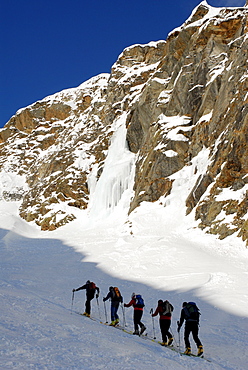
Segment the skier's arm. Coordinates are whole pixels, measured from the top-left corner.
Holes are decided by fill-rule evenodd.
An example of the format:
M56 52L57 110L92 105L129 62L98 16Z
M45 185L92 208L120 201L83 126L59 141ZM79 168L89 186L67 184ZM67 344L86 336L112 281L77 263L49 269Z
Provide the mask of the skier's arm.
M77 291L81 290L86 289L86 284L74 290Z
M180 321L179 319L178 326L178 332L179 332L181 327L183 324L185 318L185 314L183 308L181 311Z
M133 299L132 298L128 304L125 304L124 302L124 307L129 307L135 304L135 300Z
M104 303L105 301L112 297L111 292L109 292L105 298L103 298Z
M96 293L97 291L96 296L97 299L99 296L100 291L99 287L96 287Z
M152 315L152 317L157 316L159 312L159 306L158 306L155 311Z

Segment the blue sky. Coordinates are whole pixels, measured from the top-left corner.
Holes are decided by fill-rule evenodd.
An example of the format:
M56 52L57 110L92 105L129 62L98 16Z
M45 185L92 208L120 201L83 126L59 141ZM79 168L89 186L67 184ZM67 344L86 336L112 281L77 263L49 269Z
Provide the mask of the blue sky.
M138 43L146 43L166 38L168 34L172 29L181 25L201 1L197 0L103 0L2 0L0 6L0 45L1 49L0 70L0 127L2 127L18 109L63 89L77 86L94 75L104 72L110 72L111 66L125 47ZM241 6L245 5L245 0L207 0L211 6Z

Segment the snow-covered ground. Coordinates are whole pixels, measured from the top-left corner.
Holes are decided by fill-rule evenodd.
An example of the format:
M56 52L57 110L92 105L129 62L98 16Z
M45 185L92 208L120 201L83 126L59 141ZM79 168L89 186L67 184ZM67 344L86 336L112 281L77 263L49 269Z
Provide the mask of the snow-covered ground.
M21 220L17 214L18 203L1 201L0 223L1 299L1 320L0 369L7 369L193 369L245 369L248 361L248 309L247 268L248 251L238 239L230 238L222 242L191 227L184 221L183 210L175 208L180 202L179 194L185 184L178 182L174 190L174 200L167 200L167 204L144 204L135 211L124 226L118 217L118 207L112 216L97 224L82 217L61 229L51 232L40 232L36 227ZM143 319L149 333L153 335L152 321L149 312L151 308L155 308L158 299L169 299L174 306L172 329L176 341L179 342L176 326L183 301L196 301L201 310L200 338L203 342L206 358L211 359L211 363L201 359L182 356L154 343L101 324L71 312L72 290L84 284L88 278L92 280L100 287L100 316L105 322L105 314L102 300L111 284L120 287L125 302L129 301L132 292L143 294L146 304ZM85 291L75 292L73 311L84 311ZM132 331L132 307L124 310L128 327ZM94 299L92 315L99 318L98 306ZM155 335L161 339L157 318L155 324ZM197 352L195 345L191 339L193 352ZM183 337L181 332L180 344L183 349ZM108 322L110 308L107 301ZM119 313L122 321L122 309Z

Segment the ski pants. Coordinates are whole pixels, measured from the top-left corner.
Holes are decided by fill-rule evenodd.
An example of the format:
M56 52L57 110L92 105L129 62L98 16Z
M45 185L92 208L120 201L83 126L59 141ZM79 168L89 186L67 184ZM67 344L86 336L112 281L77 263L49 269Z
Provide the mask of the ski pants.
M189 338L190 333L192 333L193 338L197 346L198 347L202 345L202 344L198 336L199 329L198 324L198 322L194 321L186 321L185 326L184 336L185 346L187 348L191 348Z
M162 340L165 344L167 341L167 335L168 337L168 338L172 338L172 334L169 331L170 326L171 324L171 320L165 319L160 319L159 323L160 323L161 334L162 336Z
M119 317L117 313L119 306L119 301L112 301L111 304L111 321L115 321L115 320L119 319Z
M143 310L134 310L133 320L134 322L134 326L135 332L136 330L138 331L139 329L139 325L141 329L144 325L141 321L141 319L143 314Z
M94 298L94 294L93 296L91 295L87 295L86 298L85 308L85 312L90 315L91 311L91 300Z

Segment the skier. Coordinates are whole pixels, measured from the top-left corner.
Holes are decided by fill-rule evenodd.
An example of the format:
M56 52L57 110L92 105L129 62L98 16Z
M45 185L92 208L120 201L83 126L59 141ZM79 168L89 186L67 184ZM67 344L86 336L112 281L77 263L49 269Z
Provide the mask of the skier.
M124 303L124 307L128 307L133 306L134 310L133 320L134 322L134 330L133 334L136 335L141 335L146 329L145 325L141 322L142 314L143 316L143 311L144 303L142 297L139 295L135 295L135 293L132 293L130 302L127 304ZM141 329L139 333L139 325Z
M171 323L171 316L172 316L171 312L172 312L174 308L170 303L169 301L158 300L158 305L155 311L152 315L152 317L157 316L159 313L160 317L160 321L159 319L161 333L162 337L162 345L167 346L171 345L173 341L173 337L169 330ZM167 340L167 336L168 338L168 343Z
M90 317L91 309L91 300L94 298L95 294L95 293L97 290L96 299L97 297L98 299L100 290L99 289L95 284L89 280L87 280L86 284L76 289L71 290L73 291L73 292L81 290L86 289L86 295L85 312L82 314L88 317Z
M197 356L202 356L203 354L203 347L201 342L198 336L199 326L199 319L200 313L198 308L194 302L183 302L182 307L183 307L181 311L180 321L178 321L178 334L179 332L181 327L185 319L185 325L184 338L186 350L185 350L184 354L190 355L191 353L191 348L189 340L189 336L191 332L194 340L198 348L198 351Z
M123 303L123 299L119 290L117 287L114 287L110 286L109 288L109 292L106 297L102 298L104 302L109 299L111 299L111 322L110 326L115 326L119 324L119 317L117 313L119 307L119 303Z

